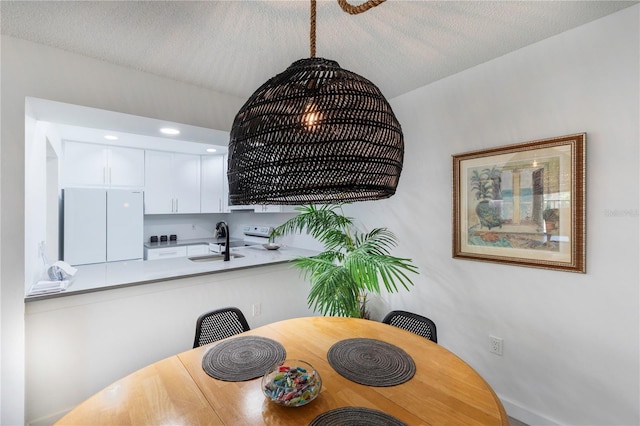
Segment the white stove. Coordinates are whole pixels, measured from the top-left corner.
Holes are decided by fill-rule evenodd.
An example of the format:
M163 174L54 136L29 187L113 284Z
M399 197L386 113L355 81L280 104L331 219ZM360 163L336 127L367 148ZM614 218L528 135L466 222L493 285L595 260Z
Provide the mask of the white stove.
M244 239L245 245L256 244L263 244L269 242L269 237L274 227L269 226L259 225L248 225L243 227Z
M230 248L237 247L259 245L261 245L269 242L269 236L273 228L270 226L264 226L248 225L242 227L244 236L242 240L234 240L230 241ZM224 243L213 243L209 243L209 251L212 253L220 253L224 252Z

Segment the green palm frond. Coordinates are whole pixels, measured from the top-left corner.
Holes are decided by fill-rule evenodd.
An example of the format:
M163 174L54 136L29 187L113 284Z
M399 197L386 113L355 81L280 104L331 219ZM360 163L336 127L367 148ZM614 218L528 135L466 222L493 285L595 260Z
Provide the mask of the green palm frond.
M356 237L356 244L357 248L348 254L344 261L346 267L355 273L354 280L362 280L362 284L370 291L380 293L379 280L383 283L387 291L397 291L396 280L406 289L413 284L411 280L405 272L418 273L417 268L411 264L411 259L394 257L389 254L391 249L397 245L394 234L384 228L378 228L365 235Z
M385 255L389 253L391 249L397 246L395 234L385 228L377 228L366 234L362 234L356 233L355 238L355 244L356 246L373 254L381 255Z
M344 260L344 256L345 257L344 253L340 251L331 250L327 250L323 252L322 252L315 256L313 256L314 259L318 259L328 261L332 263L336 262L341 264Z
M398 284L407 289L413 284L408 273L418 273L418 269L412 264L410 259L391 256L390 251L397 245L395 235L385 228L377 228L366 234L359 233L355 228L352 218L346 217L342 212L342 205L324 205L320 207L308 206L297 208L301 213L275 229L273 235L281 235L297 232L306 232L324 245L325 251L315 256L299 258L294 261L294 265L301 269L303 276L311 285L308 301L309 307L324 315L361 316L360 296L367 292L381 293L380 282L388 292L398 291Z
M340 234L348 235L348 230L353 226L352 219L341 214L337 214L334 210L340 208L341 210L341 205L323 205L319 207L314 205L297 207L299 214L273 230L274 235L284 235L299 232L305 232L324 244L327 242L336 242L344 237Z
M343 267L317 257L300 258L295 261L295 265L300 268L305 278L309 280L311 287L308 297L308 303L314 310L324 315L342 315L353 316L354 312L354 307L358 307L358 296L360 292L356 284L352 280L347 270Z

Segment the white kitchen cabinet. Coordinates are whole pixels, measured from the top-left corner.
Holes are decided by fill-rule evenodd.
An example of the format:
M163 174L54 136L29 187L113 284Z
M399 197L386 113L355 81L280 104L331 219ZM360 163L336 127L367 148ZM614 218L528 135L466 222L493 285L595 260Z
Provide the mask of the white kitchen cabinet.
M151 248L145 248L144 260L152 260L172 258L183 257L187 257L187 246L171 246L173 247Z
M279 205L251 205L253 206L249 206L253 209L254 212L259 213L276 213L281 211L281 206Z
M278 213L295 212L295 206L289 205L254 205L254 212L259 213Z
M228 182L226 173L227 169L227 156L201 156L201 171L202 175L201 182L201 213L224 213L229 212L228 203Z
M296 205L237 205L231 206L229 208L230 211L252 211L255 213L296 213Z
M255 213L294 213L298 212L294 209L299 206L293 205L235 205L229 207L229 211L251 211Z
M65 186L78 186L116 188L131 188L142 189L144 185L144 150L140 149L111 146L87 143L66 141L64 145L63 180Z
M144 150L131 148L117 147L109 147L108 152L108 182L111 187L144 187Z
M144 198L145 208L145 214L168 213L174 213L173 183L172 160L173 157L171 153L145 150L145 194Z
M223 211L227 213L231 211L229 205L229 192L228 169L228 156L226 153L223 157Z
M145 214L185 214L200 213L200 182L201 178L200 159L199 155L184 154L147 150L145 154Z

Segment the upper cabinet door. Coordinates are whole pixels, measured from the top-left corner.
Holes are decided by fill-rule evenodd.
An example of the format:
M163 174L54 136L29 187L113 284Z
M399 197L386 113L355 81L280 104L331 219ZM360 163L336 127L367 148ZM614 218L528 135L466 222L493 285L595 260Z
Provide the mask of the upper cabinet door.
M229 191L228 174L227 176L228 168L228 153L223 156L222 172L223 174L222 204L223 208L223 212L229 213L231 211L229 205Z
M64 186L113 187L142 189L144 185L144 150L140 149L116 147L96 144L77 142L65 142L63 174Z
M165 152L147 150L145 153L145 177L144 210L145 214L167 214L174 213L174 204L172 186L173 175L172 166L172 154Z
M226 170L226 156L215 155L217 156L201 156L201 213L222 213L227 211L226 193L228 193L228 189L225 191L227 185Z
M63 178L64 186L104 186L106 181L107 146L85 143L65 142L64 147Z
M181 214L200 213L200 155L181 154L147 150L145 154L145 214Z
M143 188L145 184L144 165L144 150L131 148L117 147L110 147L108 151L108 182L111 187L130 187Z
M173 189L175 201L175 213L200 213L200 156L187 154L173 154L173 168L172 172L174 177L173 184Z

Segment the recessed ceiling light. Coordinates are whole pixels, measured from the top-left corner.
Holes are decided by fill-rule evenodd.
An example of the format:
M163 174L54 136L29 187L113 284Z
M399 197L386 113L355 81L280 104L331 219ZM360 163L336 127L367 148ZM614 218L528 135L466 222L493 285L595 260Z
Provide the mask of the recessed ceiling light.
M172 128L161 128L160 131L164 134L172 135L176 135L180 134L180 131L178 129Z
M206 152L210 152L211 153L216 152L216 149L212 148L208 148L207 150L206 148Z
M114 141L120 139L117 136L113 135L105 135L104 138L108 140Z

